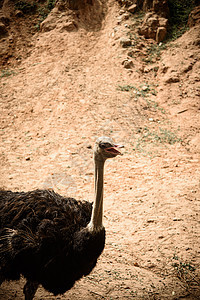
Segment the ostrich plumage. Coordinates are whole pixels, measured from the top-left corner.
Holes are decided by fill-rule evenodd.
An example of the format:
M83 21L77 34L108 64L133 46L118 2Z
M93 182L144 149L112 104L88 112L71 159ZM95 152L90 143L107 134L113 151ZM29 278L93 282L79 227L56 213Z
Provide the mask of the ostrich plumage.
M84 276L88 275L95 266L98 258L104 249L105 241L105 229L102 222L103 214L103 184L104 164L107 158L116 157L120 152L116 149L120 145L115 145L111 139L106 137L101 137L96 141L94 151L95 173L95 197L93 205L86 201L78 201L72 198L67 198L60 195L51 190L36 190L28 192L16 192L0 190L0 283L6 280L19 280L21 275L25 277L27 281L24 287L25 300L32 300L40 284L48 291L55 295L62 294L71 288L77 280Z

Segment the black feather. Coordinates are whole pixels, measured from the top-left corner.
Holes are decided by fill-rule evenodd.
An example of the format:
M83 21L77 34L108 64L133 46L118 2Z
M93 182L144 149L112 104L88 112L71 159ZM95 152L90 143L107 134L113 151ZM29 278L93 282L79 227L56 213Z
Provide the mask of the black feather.
M95 234L88 231L86 227L90 220L92 209L92 204L85 201L78 201L72 198L66 198L61 196L53 191L47 190L36 190L29 192L15 192L0 190L0 281L9 280L18 280L22 274L28 281L40 284L47 290L51 292L55 295L64 293L74 285L75 281L90 273L96 264L97 259L103 250L105 242L105 232L104 228Z

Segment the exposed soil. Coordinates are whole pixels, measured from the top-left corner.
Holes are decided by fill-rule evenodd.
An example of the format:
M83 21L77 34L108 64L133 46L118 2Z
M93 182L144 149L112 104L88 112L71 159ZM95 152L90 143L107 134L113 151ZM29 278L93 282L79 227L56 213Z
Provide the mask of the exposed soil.
M107 135L112 137L116 142L125 144L124 155L106 163L105 184L104 223L107 231L106 244L105 249L92 273L78 282L72 289L61 296L54 297L42 288L38 289L35 299L200 299L200 275L199 271L200 257L199 240L200 226L199 222L200 176L200 77L200 25L193 28L163 50L150 41L138 36L137 31L139 16L133 15L129 19L119 22L120 8L114 0L102 0L93 6L88 5L77 13L55 8L42 26L42 31L26 37L32 45L28 57L26 51L20 53L22 58L20 65L10 65L9 69L2 71L0 91L1 110L0 179L0 186L17 191L26 191L38 188L52 188L60 194L93 201L93 164L91 147L98 136ZM19 282L4 282L0 288L0 300L23 299L23 289L24 279ZM133 47L123 48L120 44L120 38L131 36ZM128 70L122 63L128 59L132 61L132 66Z

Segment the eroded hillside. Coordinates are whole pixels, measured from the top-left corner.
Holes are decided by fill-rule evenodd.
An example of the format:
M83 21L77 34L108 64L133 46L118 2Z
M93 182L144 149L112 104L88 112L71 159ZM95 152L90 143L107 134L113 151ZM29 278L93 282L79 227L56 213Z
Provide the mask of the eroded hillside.
M138 27L142 22L143 17L139 12L128 14L113 0L101 0L86 5L75 11L58 4L40 25L40 31L36 31L26 36L31 46L27 53L27 47L22 51L21 38L19 44L20 62L16 62L18 47L12 54L12 59L6 59L2 68L0 95L1 104L0 185L5 188L15 190L29 190L37 188L53 188L59 193L81 199L93 200L93 176L92 147L97 136L106 135L113 137L116 141L125 145L124 155L117 160L108 162L106 166L105 188L104 223L107 230L106 248L92 274L82 279L65 295L54 297L40 288L36 295L36 299L194 299L200 298L199 281L199 265L200 261L199 244L199 177L200 105L199 101L200 91L199 79L200 69L200 28L198 24L174 42L159 44L138 34ZM1 300L22 299L23 278L19 283L3 283L0 289ZM128 45L124 45L128 40L132 42Z

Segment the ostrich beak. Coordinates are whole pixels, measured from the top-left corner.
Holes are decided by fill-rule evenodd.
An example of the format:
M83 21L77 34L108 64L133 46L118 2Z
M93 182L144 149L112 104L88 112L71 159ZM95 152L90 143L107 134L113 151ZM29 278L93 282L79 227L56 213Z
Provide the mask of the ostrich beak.
M115 143L114 147L119 148L124 148L124 145L116 144Z
M111 152L112 154L119 155L124 155L116 148L124 148L124 146L123 145L115 144L114 143L113 147L107 148L106 150L107 152Z
M116 144L113 146L116 148L124 148L124 145ZM120 151L116 150L119 152L119 155L123 155Z

